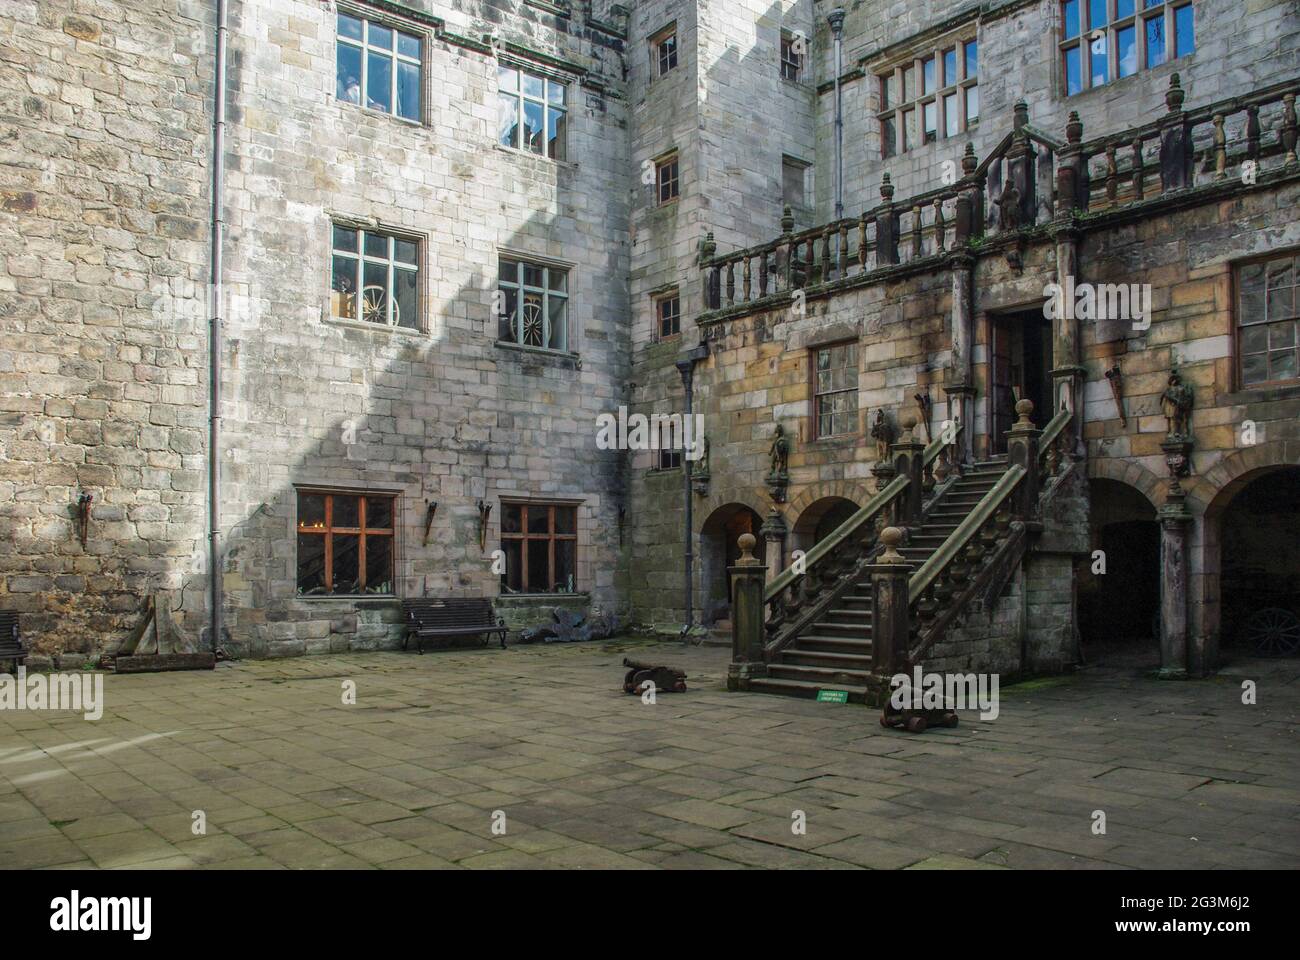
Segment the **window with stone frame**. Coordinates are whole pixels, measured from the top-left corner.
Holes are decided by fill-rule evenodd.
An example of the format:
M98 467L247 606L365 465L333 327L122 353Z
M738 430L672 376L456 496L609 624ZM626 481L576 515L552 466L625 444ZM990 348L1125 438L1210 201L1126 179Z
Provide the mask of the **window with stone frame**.
M378 325L420 330L420 240L382 231L336 223L332 225L331 316L342 320L357 320Z
M784 30L781 35L780 46L780 69L782 79L795 82L800 81L803 67L804 57L807 47L807 39L800 33Z
M674 22L651 37L649 43L653 69L653 74L656 78L663 77L678 66L678 41L676 23Z
M880 125L882 158L887 158L945 138L956 137L979 125L978 40L973 36L966 36L918 53L876 74L880 108L877 115Z
M674 152L656 162L656 186L657 204L663 205L678 199L680 187L679 156Z
M1193 5L1189 0L1060 0L1061 36L1059 46L1063 86L1067 97L1112 82L1193 52L1195 48L1195 35Z
M501 145L557 160L565 160L567 156L567 86L565 82L509 63L499 63L498 68L498 141Z
M671 470L681 467L686 440L684 432L685 419L675 415L656 421L651 419L651 428L657 432L652 441L655 447L652 453L652 470Z
M1242 387L1296 380L1300 375L1300 254L1293 252L1240 265L1236 269L1237 309L1237 352L1239 360L1239 380Z
M502 500L500 543L505 556L505 568L500 580L502 593L576 593L577 531L577 506L573 504L530 501L506 501Z
M681 331L681 308L679 291L675 290L658 296L655 300L656 327L657 339L661 341L668 340L678 337Z
M422 120L422 59L423 41L421 37L386 24L341 12L337 16L336 49L336 95L339 100L414 121Z
M814 421L816 439L856 434L858 427L858 375L856 342L848 342L815 348L812 352L813 368Z
M297 596L394 595L396 496L392 494L298 489L297 494Z
M569 268L504 255L499 260L498 302L500 311L498 337L500 341L522 346L559 351L568 350Z

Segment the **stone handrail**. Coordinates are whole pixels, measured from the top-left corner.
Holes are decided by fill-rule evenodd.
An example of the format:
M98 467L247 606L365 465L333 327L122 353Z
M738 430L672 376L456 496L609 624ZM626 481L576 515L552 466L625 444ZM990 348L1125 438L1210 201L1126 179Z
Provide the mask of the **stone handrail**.
M764 659L769 659L819 617L851 583L853 575L872 553L875 536L874 521L897 502L912 482L910 477L898 475L830 536L813 547L798 563L803 572L797 572L794 564L772 581L763 592L763 602L766 613L764 624Z

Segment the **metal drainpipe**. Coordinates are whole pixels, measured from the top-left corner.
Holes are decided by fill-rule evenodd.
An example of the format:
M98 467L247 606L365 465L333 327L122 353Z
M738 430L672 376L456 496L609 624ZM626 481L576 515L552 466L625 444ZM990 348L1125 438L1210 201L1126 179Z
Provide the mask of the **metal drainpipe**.
M838 7L828 13L828 21L834 37L835 151L834 217L837 222L843 218L843 122L841 80L842 68L842 29L846 11ZM843 251L840 247L838 230L835 235L836 253L835 258L837 279L843 276Z
M689 632L693 625L693 561L692 462L683 450L683 465L685 519L684 536L684 594L686 618L682 633L683 643L689 643ZM684 359L677 361L676 366L682 378L685 396L685 422L689 422L693 414L693 373L695 364L709 356L708 341L703 341L686 355ZM703 437L697 437L695 442L703 442Z
M222 334L222 298L224 219L223 201L224 183L225 104L228 24L227 0L217 0L214 100L211 237L209 356L209 449L208 453L210 646L215 654L219 646L223 625L223 594L220 533L220 389Z

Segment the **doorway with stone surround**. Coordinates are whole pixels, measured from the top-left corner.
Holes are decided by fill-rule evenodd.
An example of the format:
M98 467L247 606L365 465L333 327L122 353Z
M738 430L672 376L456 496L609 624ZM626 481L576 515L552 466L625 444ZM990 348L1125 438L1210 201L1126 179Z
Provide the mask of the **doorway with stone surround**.
M989 323L990 450L996 454L1006 453L1006 433L1015 421L1015 403L1020 399L1028 399L1034 403L1033 420L1041 427L1049 410L1054 410L1051 372L1053 365L1051 324L1041 308L990 315Z

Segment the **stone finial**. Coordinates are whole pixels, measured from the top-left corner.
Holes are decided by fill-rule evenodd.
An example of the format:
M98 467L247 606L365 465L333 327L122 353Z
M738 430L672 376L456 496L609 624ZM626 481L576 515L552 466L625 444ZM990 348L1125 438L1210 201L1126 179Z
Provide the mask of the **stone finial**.
M909 413L902 417L900 421L905 432L902 438L901 437L899 443L910 443L914 442L914 435L913 431L919 422L918 418L915 414Z
M753 549L758 541L753 534L747 532L740 535L737 542L742 554L737 561L737 565L742 566L749 566L761 563L753 554Z
M1031 416L1034 410L1034 406L1033 402L1027 399L1022 399L1015 404L1015 411L1018 416L1016 428L1034 428Z
M882 179L880 189L880 195L885 202L891 202L894 194L894 187L891 181L890 173L882 173Z
M1013 129L1019 130L1028 124L1029 119L1027 102L1023 98L1017 100L1013 108Z
M1083 124L1079 116L1078 111L1071 111L1068 118L1066 126L1066 131L1067 141L1071 144L1080 144L1083 131Z
M962 157L962 168L964 176L971 176L976 171L979 162L974 147L973 143L968 141L965 146L965 150Z
M1169 88L1166 93L1165 98L1167 107L1169 112L1179 112L1184 101L1185 93L1180 84L1180 75L1176 72L1171 74Z
M882 564L901 564L907 561L897 550L898 545L903 541L904 533L899 527L889 526L881 531L879 537L884 546L884 551L877 561Z
M782 233L787 236L792 234L794 225L794 216L790 205L784 205L781 220Z

